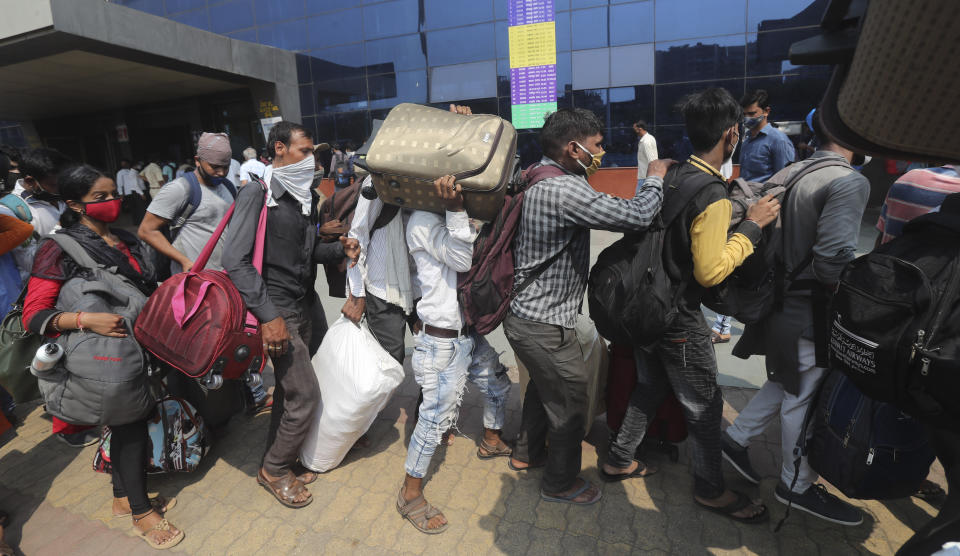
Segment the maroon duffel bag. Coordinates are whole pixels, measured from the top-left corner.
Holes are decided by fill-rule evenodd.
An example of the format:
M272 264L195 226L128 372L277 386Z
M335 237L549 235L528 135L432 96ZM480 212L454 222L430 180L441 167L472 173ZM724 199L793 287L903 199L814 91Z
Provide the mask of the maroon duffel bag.
M204 269L234 210L232 205L189 272L177 274L166 280L148 300L135 325L134 334L141 345L156 357L190 377L202 377L204 385L212 389L218 388L223 379L242 378L257 382L265 361L259 321L247 310L241 295L225 272ZM260 214L252 264L262 273L262 267L267 209L266 202Z

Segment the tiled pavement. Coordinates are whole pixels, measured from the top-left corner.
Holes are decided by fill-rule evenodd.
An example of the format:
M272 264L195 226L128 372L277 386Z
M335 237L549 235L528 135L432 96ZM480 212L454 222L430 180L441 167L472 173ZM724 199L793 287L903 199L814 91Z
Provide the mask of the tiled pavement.
M237 416L196 473L151 477L149 487L180 502L167 516L186 532L186 539L173 551L192 554L345 554L630 554L850 554L859 553L892 554L935 510L920 500L855 503L866 511L865 523L857 527L840 527L795 512L780 534L772 531L784 508L772 498L778 458L776 425L752 451L756 465L766 477L758 490L728 472L729 485L762 497L771 506L773 521L761 526L740 525L697 509L691 499L692 482L685 445L678 464L656 455L662 471L648 479L603 485L604 500L595 506L582 508L541 502L538 496L539 471L518 474L508 470L504 460L482 461L475 457L481 415L477 391L467 393L461 418L462 432L451 447L439 450L426 489L429 501L443 509L452 525L446 533L430 537L416 531L396 514L395 499L402 477L406 440L414 423L407 421L416 399L416 388L409 376L371 430L373 446L350 454L342 466L322 476L311 488L316 501L301 511L283 508L254 481L269 418ZM13 515L7 538L29 555L102 554L150 554L154 551L128 534L129 519L111 519L111 493L108 477L90 470L94 449L72 450L49 436L49 422L37 405L19 408L27 422L0 449L0 506ZM606 442L605 426L598 420L583 447L584 476L597 482L597 455ZM725 419L732 419L753 391L726 387ZM519 419L520 394L515 388L509 406L507 435L514 433ZM937 465L934 476L942 485L942 471Z

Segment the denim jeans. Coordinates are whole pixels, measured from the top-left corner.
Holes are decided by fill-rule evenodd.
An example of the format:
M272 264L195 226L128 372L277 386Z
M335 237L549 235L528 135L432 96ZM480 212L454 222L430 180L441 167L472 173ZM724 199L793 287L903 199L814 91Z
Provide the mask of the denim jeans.
M717 314L715 322L712 327L712 331L716 332L723 335L730 334L731 332L731 316Z
M675 330L669 330L655 345L649 354L637 349L638 382L634 390L622 425L615 440L610 446L608 461L612 466L624 468L630 464L634 454L659 406L671 387L683 408L688 427L692 449L692 462L696 495L707 499L719 497L725 489L721 466L721 440L722 394L716 380L717 365L713 346L708 332L700 330Z
M511 385L504 366L500 363L498 355L482 336L474 334L450 339L434 337L421 332L415 338L415 347L412 363L415 378L422 390L423 400L420 406L418 420L410 440L405 468L407 474L416 478L423 478L427 472L431 459L445 432L456 425L459 410L467 379L479 387L485 398L483 419L485 429L502 429L505 418L505 407Z

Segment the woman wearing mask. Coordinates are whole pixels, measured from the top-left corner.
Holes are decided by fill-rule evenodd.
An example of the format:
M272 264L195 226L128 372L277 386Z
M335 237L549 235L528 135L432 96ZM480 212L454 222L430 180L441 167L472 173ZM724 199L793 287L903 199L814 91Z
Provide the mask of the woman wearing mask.
M59 177L60 193L68 208L61 217L61 233L77 243L95 263L114 273L130 292L141 292L144 300L154 289L154 282L143 261L138 240L131 233L108 227L119 217L121 200L113 180L89 165L67 168ZM40 244L29 283L23 318L28 329L35 333L55 337L77 334L94 334L111 338L127 338L133 323L117 314L77 311L60 295L70 280L89 280L93 272L65 252L58 242L51 238ZM173 548L185 535L164 519L164 512L173 507L176 499L148 499L146 485L147 418L152 408L148 396L140 395L126 413L141 416L132 422L105 422L111 427L110 458L113 466L114 516L121 517L132 514L133 524L143 539L155 549ZM142 365L142 361L122 361L121 365ZM67 421L77 421L76 417L60 415ZM74 424L97 424L88 422L78 422Z

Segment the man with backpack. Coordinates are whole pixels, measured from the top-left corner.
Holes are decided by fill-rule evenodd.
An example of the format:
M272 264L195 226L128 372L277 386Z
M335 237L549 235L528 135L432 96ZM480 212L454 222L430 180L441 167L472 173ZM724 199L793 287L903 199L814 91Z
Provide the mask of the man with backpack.
M539 164L554 166L559 174L541 180L526 190L521 220L514 243L515 277L515 296L502 326L517 357L529 371L531 380L525 395L521 428L510 466L516 470L546 466L541 485L541 497L548 501L585 505L600 501L600 489L578 476L581 469L582 441L587 415L589 378L574 328L586 288L591 229L630 232L646 230L659 212L662 199L662 178L669 164L658 160L650 165L646 182L632 199L620 199L594 191L586 179L599 169L604 153L602 146L604 124L588 109L561 109L547 118L539 136L544 155Z
M725 181L719 169L732 155L739 140L740 106L725 89L713 88L692 95L684 102L683 111L687 132L695 154L668 174L664 181L666 190L661 217L666 227L661 255L675 305L675 315L649 346L634 346L637 354L638 380L623 422L602 469L606 480L618 480L648 474L644 464L634 461L634 454L658 408L671 388L682 405L692 443L695 502L703 508L745 523L760 523L768 518L767 507L741 493L726 489L721 468L721 432L722 394L716 379L717 364L709 329L699 306L706 290L723 282L750 255L761 238L762 228L775 220L780 204L771 196L766 196L750 207L746 220L728 234L732 211Z
M802 172L817 161L831 160L836 163L804 174L785 194L783 216L782 272L790 277L782 284L782 305L758 323L747 325L744 335L735 348L734 354L743 358L752 354L765 355L768 380L723 435L723 457L751 483L758 484L761 477L752 469L747 451L750 441L761 434L776 416L780 416L782 464L780 480L774 492L777 500L834 523L853 526L862 522L862 512L827 492L824 486L815 483L816 475L805 458L795 469L793 451L801 432L807 409L827 370L826 308L828 296L834 292L845 265L854 259L862 216L870 193L870 182L852 167L859 156L838 144L823 132L818 113L814 118L814 128L820 148L807 159L790 167L791 174Z
M233 202L236 191L225 177L231 166L231 149L228 137L223 133L203 133L198 142L195 170L162 186L149 206L138 232L140 238L168 260L171 274L189 270ZM222 239L207 264L208 269L221 271Z

